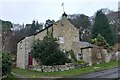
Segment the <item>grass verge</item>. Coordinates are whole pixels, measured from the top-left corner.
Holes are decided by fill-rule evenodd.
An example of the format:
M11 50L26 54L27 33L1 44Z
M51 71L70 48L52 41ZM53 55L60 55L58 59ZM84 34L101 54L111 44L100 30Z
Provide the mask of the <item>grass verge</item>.
M7 78L3 78L2 80L16 80L17 76L14 75L10 73Z
M71 70L65 71L50 72L40 72L31 70L21 69L13 69L12 72L20 75L23 75L30 78L34 78L47 77L68 77L78 75L92 72L102 70L111 68L116 67L118 66L118 62L120 62L120 60L118 61L113 61L106 63L99 64L92 66L84 68L76 68Z

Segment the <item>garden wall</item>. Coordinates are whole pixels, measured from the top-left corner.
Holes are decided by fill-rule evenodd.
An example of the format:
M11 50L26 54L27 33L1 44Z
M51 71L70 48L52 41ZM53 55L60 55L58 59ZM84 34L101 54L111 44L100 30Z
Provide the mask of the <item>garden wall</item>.
M83 68L81 67L87 67L89 65L87 63L83 64L76 64L72 63L68 63L64 65L60 65L50 66L43 66L43 64L41 68L41 66L35 66L29 69L37 71L49 72L62 71L68 70L76 68L81 68L79 67Z

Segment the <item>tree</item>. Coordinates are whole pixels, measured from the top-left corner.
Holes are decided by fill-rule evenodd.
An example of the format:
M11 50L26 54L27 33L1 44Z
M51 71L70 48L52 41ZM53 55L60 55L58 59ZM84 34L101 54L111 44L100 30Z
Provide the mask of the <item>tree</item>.
M80 17L80 22L81 24L80 25L85 29L87 29L91 24L88 16L87 16L83 14L81 14Z
M75 27L79 29L81 27L84 29L89 28L87 27L91 26L91 24L88 16L87 16L83 14L82 14L78 16L75 16L77 17L73 19L69 19L69 20Z
M11 65L12 63L10 54L6 52L3 52L2 55L2 76L4 76L8 75L11 71Z
M106 14L102 14L104 13L100 10L101 11L97 11L94 24L93 26L92 37L95 38L96 38L98 34L102 35L105 39L110 45L113 45L115 41L115 38L114 37L110 26L106 16L104 15Z
M28 26L28 34L31 35L32 35L39 31L43 28L43 24L39 24L38 21L33 20L32 24L27 24L26 27Z
M64 53L64 52L61 51L59 47L59 45L56 41L56 38L53 38L53 37L50 32L48 35L46 35L42 41L39 40L35 41L32 47L32 49L30 53L32 54L33 58L34 58L40 63L38 64L47 65L61 65L66 63L67 59Z
M10 38L12 37L13 31L10 29L14 27L13 26L11 22L10 21L6 21L0 20L0 25L2 28L2 49L6 51L10 50L9 49L8 45L9 47Z
M47 21L46 19L45 27L47 27L52 24L56 22L53 20L48 19Z
M75 17L77 18L72 19L68 19L74 26L80 30L79 35L80 40L85 41L90 41L91 37L91 32L90 28L91 24L89 17L83 14L82 14L78 16Z
M13 28L12 23L10 21L6 21L0 20L0 24L2 25L2 30L5 31L11 31L11 28Z
M36 30L40 31L43 27L43 23L41 23L39 24L37 20L35 26L36 26Z
M29 32L30 34L34 34L36 31L35 21L33 19L33 21L29 30Z

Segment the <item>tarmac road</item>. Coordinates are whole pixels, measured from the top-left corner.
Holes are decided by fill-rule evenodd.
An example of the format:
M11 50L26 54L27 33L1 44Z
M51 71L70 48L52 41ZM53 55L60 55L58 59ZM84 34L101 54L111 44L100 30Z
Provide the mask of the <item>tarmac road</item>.
M83 75L79 75L75 77L77 78L118 78L119 77L120 79L120 66L119 68L117 67L115 68L114 68L106 70L96 72L90 73Z

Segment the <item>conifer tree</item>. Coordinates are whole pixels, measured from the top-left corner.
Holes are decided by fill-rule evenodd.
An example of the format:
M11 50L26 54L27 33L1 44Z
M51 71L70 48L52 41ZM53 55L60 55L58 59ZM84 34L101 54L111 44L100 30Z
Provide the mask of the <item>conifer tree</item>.
M98 11L97 11L94 24L93 26L92 37L95 38L96 38L98 34L99 34L104 37L108 44L109 43L111 45L113 45L115 41L115 39L113 35L112 31L107 18L105 14L100 10Z

